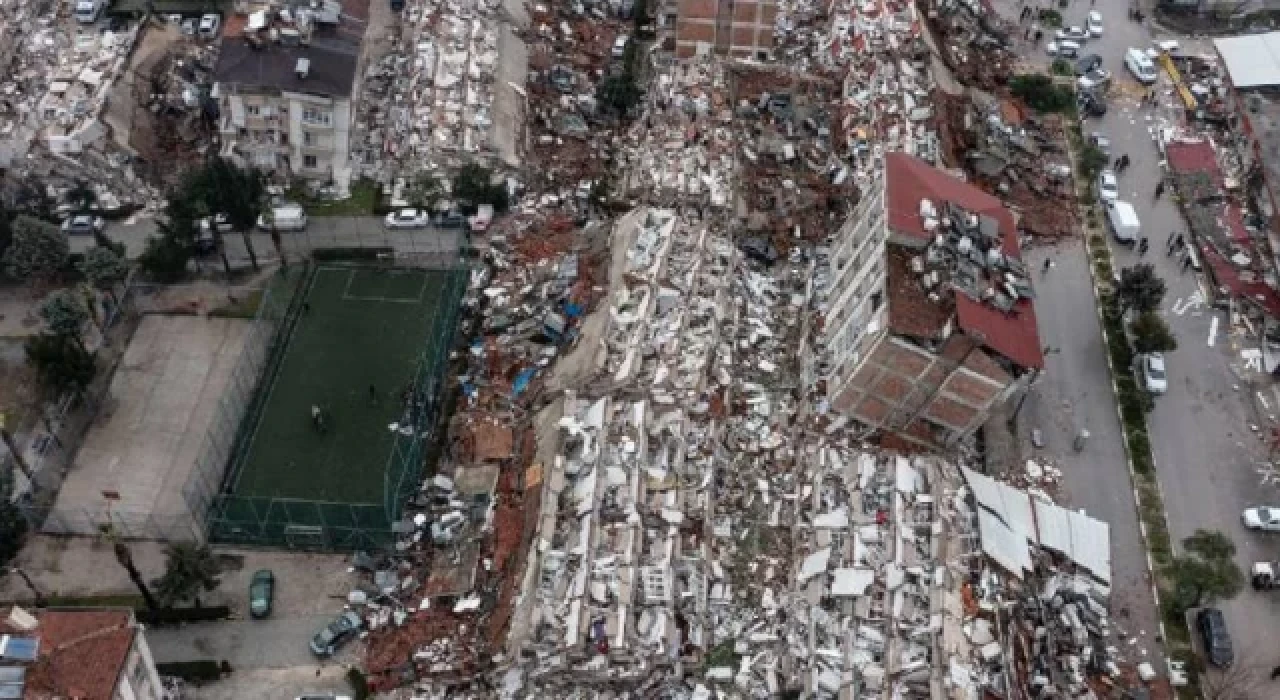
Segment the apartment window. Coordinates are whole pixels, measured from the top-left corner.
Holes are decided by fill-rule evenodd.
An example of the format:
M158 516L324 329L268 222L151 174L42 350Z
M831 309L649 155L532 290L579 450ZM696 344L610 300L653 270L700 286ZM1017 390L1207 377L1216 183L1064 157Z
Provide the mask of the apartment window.
M871 295L871 310L873 314L878 311L883 301L883 293L879 291L876 292Z
M261 112L260 106L256 105L247 105L245 109L247 115L257 117L255 116L260 116Z
M318 110L313 108L304 108L302 115L302 120L304 123L327 126L331 125L331 114L327 111Z
M317 157L314 155L304 155L303 162L304 167L312 169L316 168L318 164Z
M314 140L312 132L303 131L303 146L311 146Z

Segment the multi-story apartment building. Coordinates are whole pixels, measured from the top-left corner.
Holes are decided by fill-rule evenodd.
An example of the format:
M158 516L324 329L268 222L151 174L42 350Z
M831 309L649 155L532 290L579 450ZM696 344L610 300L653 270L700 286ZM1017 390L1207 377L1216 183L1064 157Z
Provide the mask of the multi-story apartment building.
M678 0L676 27L676 56L685 59L699 54L714 53L739 58L767 59L772 49L777 7L775 0Z
M278 174L345 183L350 179L349 154L353 91L360 44L344 38L312 36L308 45L266 41L225 39L214 74L220 111L220 130L223 156Z
M0 697L16 697L32 699L71 698L78 700L161 700L165 694L142 628L129 609L42 610L32 614L16 607L9 610L4 622L5 634L0 637Z
M881 176L867 188L857 208L831 242L832 281L825 327L828 351L825 382L832 407L871 431L892 433L923 447L944 447L971 434L986 421L992 409L1026 386L1043 364L1029 274L1022 263L1013 215L994 197L909 155L887 154Z

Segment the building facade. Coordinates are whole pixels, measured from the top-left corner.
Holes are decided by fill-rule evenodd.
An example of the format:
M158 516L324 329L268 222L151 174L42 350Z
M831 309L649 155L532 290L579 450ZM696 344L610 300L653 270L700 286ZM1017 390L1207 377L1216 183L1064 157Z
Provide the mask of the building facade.
M898 153L888 154L882 176L867 188L856 210L831 243L832 286L824 330L828 349L826 387L831 406L869 432L894 434L924 448L946 447L973 434L989 417L993 409L1029 384L1043 364L1029 275L1021 261L1013 216L997 199L913 157Z
M349 159L352 113L352 94L359 44L341 40L323 41L313 39L309 45L262 44L226 39L215 72L221 154L248 166L254 166L279 175L346 184L351 178Z
M676 56L682 58L711 53L739 58L766 60L771 56L777 11L777 4L771 0L679 0L677 7L676 32Z
M5 697L19 697L32 699L73 698L80 700L163 700L165 693L142 627L137 622L132 611L127 609L40 610L33 615L18 607L9 609L4 625L7 633L0 638L0 664L15 671L4 676L22 686L20 695L13 689L4 689Z

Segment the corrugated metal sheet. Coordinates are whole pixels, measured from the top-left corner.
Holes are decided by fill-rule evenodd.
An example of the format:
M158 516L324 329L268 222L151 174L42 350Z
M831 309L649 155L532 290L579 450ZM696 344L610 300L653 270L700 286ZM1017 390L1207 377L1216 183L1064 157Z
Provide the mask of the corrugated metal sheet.
M1011 575L1021 579L1024 571L1030 571L1032 567L1029 547L1026 538L1010 529L1004 522L985 508L979 508L978 513L979 530L984 553L1003 568Z
M1088 571L1102 581L1109 584L1111 580L1111 556L1108 524L1076 511L1068 510L1051 503L1037 499L1034 503L1036 522L1041 545L1060 553Z
M1261 34L1221 38L1214 41L1214 45L1223 60L1232 84L1240 89L1280 85L1280 31Z
M1033 543L1037 542L1031 500L1026 493L966 468L962 468L966 480L973 491L978 504L989 511L1004 523L1008 529L1020 535L1026 540Z

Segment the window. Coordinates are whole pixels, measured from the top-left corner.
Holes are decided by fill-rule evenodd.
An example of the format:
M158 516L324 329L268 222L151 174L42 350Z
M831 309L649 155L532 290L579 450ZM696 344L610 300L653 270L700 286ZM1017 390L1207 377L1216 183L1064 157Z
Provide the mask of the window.
M318 163L316 155L304 155L303 161L304 167L312 169L316 168Z
M313 133L304 131L303 134L303 146L309 146L313 144Z
M312 108L303 108L302 121L305 123L324 126L329 126L331 123L331 113Z
M260 116L261 112L260 106L256 105L246 105L246 113L250 116Z
M871 295L871 309L873 313L878 311L883 301L883 293L879 291L876 292Z

